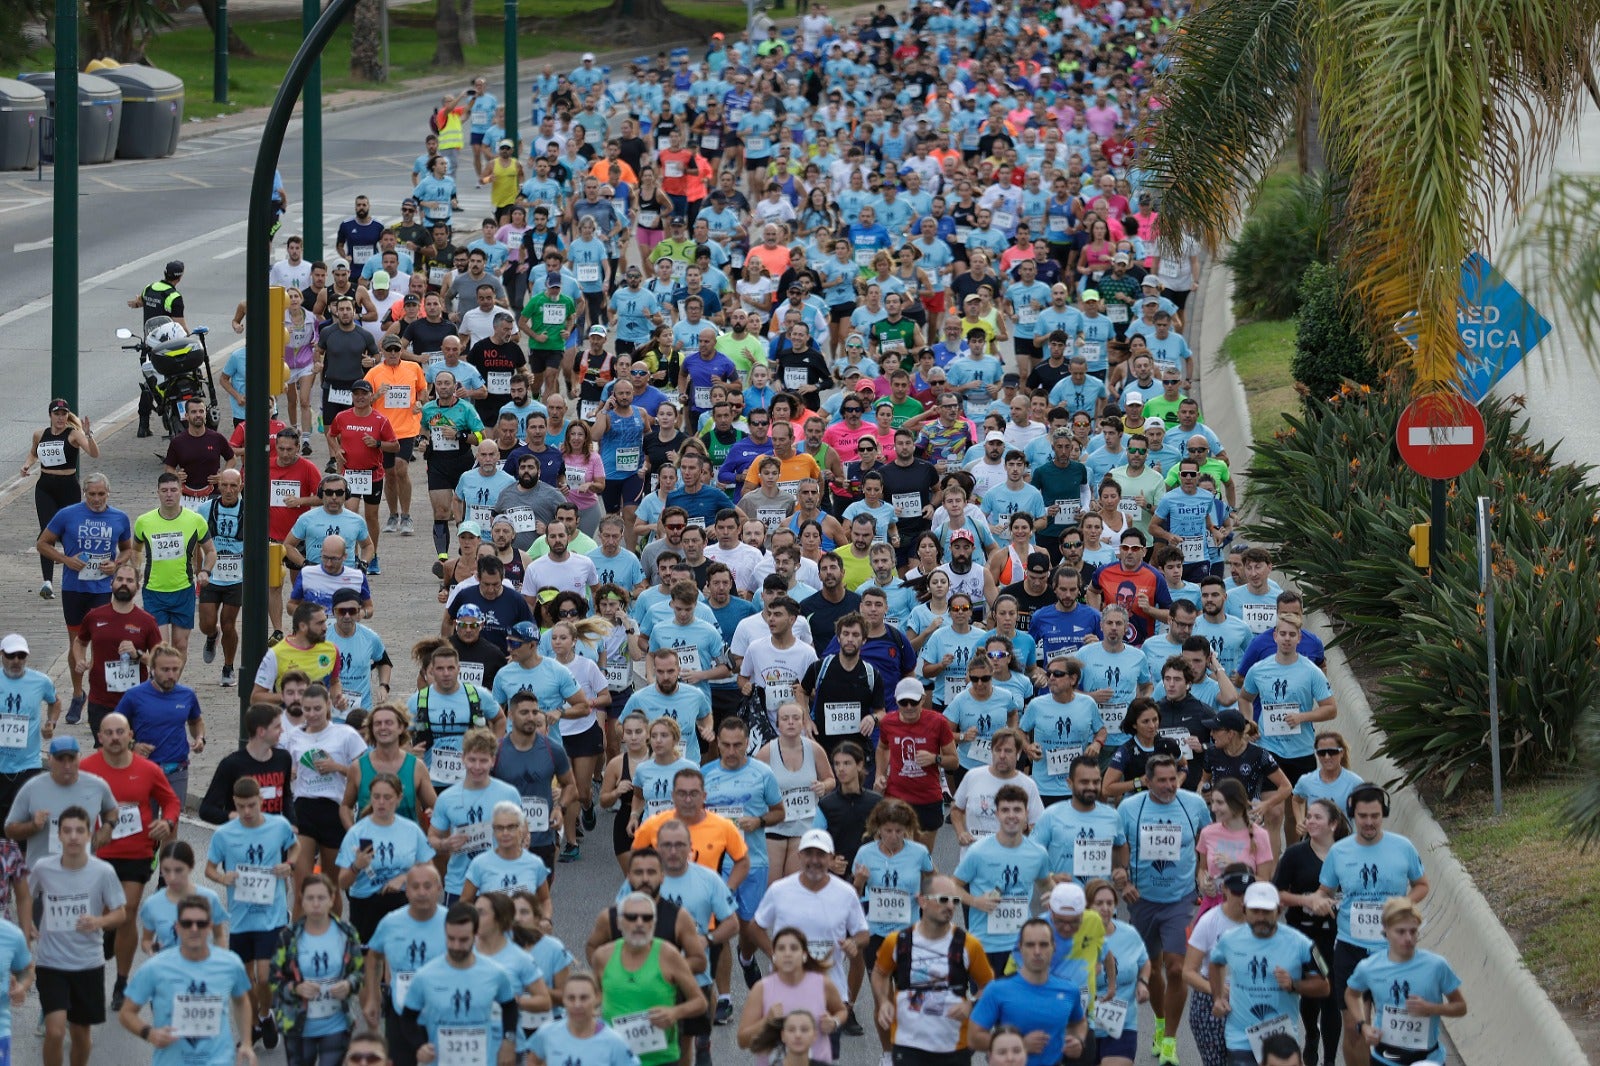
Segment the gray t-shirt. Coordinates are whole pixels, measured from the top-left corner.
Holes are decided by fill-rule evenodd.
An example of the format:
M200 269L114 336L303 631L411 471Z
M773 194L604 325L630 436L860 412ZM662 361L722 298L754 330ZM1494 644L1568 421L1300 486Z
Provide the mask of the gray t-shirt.
M376 339L358 323L353 329L347 332L335 325L321 332L318 343L326 353L323 380L343 386L365 376L366 370L362 364L362 357L369 354L377 358L380 354Z
M75 928L78 914L99 916L126 903L126 898L114 868L105 861L90 857L84 866L75 870L63 868L60 855L51 855L36 862L30 857L29 885L33 895L35 923L40 932L36 947L36 962L39 967L67 971L94 970L104 965L103 936L101 932L80 933Z
M486 271L481 277L474 278L467 272L456 273L447 296L446 303L447 311L453 314L464 312L475 307L477 303L477 290L480 285L489 285L494 291L495 299L503 305L507 299L503 285L500 280Z
M60 812L72 806L80 806L93 817L97 815L116 821L118 805L109 786L101 777L81 771L73 785L62 787L47 772L35 776L21 787L6 818L7 825L30 820L38 810L48 811L51 816L48 827L28 837L25 847L27 863L32 866L48 855L58 854L60 849L57 825Z
M515 548L526 552L538 536L538 532L528 521L528 513L540 524L547 524L555 518L556 508L566 502L566 497L561 491L540 480L532 489L523 490L519 484L510 486L502 490L494 506L495 515L509 514L516 526Z

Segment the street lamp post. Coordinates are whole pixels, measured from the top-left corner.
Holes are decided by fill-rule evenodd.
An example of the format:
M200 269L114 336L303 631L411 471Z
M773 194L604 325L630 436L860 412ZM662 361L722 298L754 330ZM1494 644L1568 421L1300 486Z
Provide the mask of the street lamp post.
M51 379L53 396L64 398L74 410L78 405L79 290L79 248L78 244L80 139L79 134L79 15L76 0L57 0L55 28L56 48L53 176L52 303L52 358Z
M520 143L518 135L518 108L517 103L519 90L518 67L518 0L504 0L504 80L505 136L516 143ZM491 146L491 155L496 150Z
M308 262L322 259L323 207L323 190L322 179L323 157L320 61L321 45L311 54L307 69L301 74L304 81L302 105L303 164L301 197L304 220L302 230L304 256ZM309 42L321 12L319 0L303 0L302 21L304 38ZM292 110L294 94L289 99Z
M247 222L246 299L250 311L246 319L246 455L263 456L267 451L272 388L270 331L283 325L270 320L269 268L273 178L294 105L336 28L352 12L357 0L332 0L310 28L289 67L263 127L251 185ZM270 565L269 532L270 488L267 463L247 463L244 490L244 554L246 602L243 617L241 680L239 687L241 719L249 704L252 679L267 647L267 614L265 601ZM316 214L308 214L305 237L309 247L321 228L320 194ZM312 158L310 118L317 109L309 97L306 102L306 157ZM307 0L308 10L317 0Z

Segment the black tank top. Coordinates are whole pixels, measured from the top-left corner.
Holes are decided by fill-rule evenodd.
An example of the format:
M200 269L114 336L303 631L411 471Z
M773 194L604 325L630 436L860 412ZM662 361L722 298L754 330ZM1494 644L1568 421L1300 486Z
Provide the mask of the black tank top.
M682 945L677 942L675 930L679 908L674 902L657 897L656 902L656 921L654 934L656 938L681 949ZM611 939L616 940L622 936L618 920L618 906L614 904L608 908L608 917L610 924Z
M37 451L42 469L57 471L76 471L79 450L70 440L74 429L70 426L59 435L47 427L42 431Z

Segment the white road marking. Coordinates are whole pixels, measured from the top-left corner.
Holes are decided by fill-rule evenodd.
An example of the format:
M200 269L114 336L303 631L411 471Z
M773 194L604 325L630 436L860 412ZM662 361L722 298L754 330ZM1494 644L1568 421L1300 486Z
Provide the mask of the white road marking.
M38 241L14 244L13 249L14 254L23 252L39 250L52 247L53 241L53 235Z

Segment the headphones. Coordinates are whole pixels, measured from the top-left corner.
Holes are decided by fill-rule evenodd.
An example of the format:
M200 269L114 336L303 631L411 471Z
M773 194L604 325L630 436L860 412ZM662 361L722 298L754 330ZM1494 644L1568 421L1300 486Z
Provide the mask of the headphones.
M1368 802L1375 800L1380 801L1383 817L1388 818L1390 814L1391 804L1389 793L1379 785L1371 783L1363 783L1352 790L1347 797L1345 807L1347 816L1353 819L1356 805L1360 802Z

